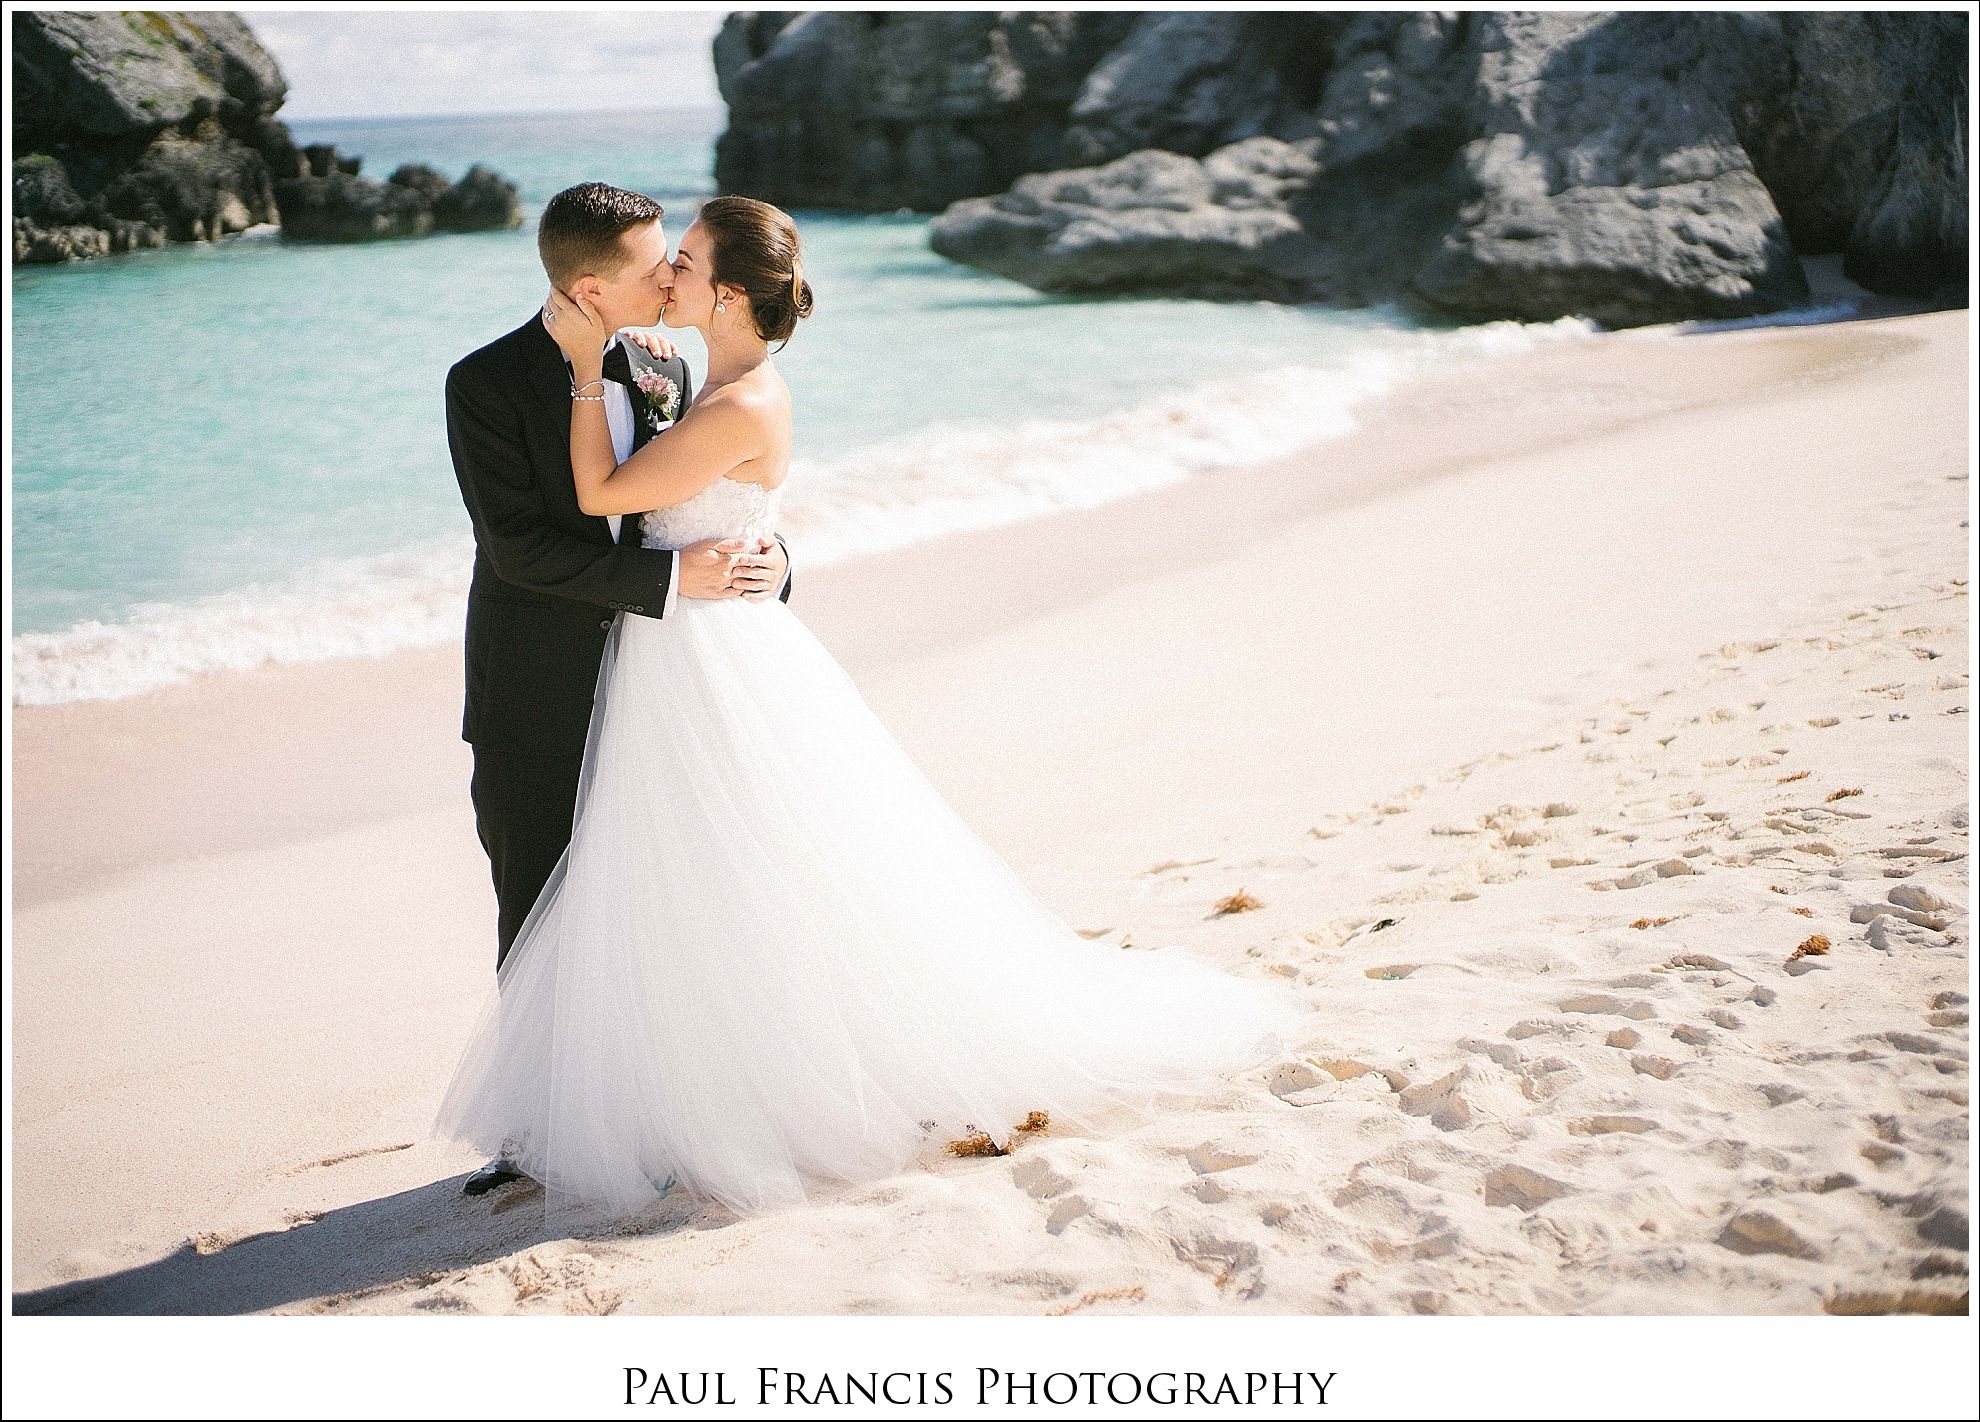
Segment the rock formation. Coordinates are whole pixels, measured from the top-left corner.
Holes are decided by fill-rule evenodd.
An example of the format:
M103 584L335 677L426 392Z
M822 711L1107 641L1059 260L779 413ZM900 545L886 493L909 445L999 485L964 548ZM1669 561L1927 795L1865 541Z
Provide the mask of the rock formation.
M930 232L936 251L1051 291L1190 290L1192 294L1365 304L1396 300L1423 315L1468 321L1582 314L1615 326L1773 311L1806 297L1799 255L1841 251L1846 275L1873 290L1963 304L1966 260L1966 15L1956 12L1413 12L920 15L745 13L730 17L716 45L717 72L732 108L717 175L721 186L784 202L945 210Z
M513 187L478 165L458 184L429 180L381 183L357 176L361 160L320 144L301 150L276 115L287 93L280 69L241 19L231 13L15 11L12 16L14 101L13 252L16 263L60 262L182 241L209 241L259 224L279 222L289 236L341 240L511 226L521 221Z
M714 44L716 76L731 119L716 148L716 186L789 206L937 209L958 198L999 190L1020 175L1059 165L1065 116L1087 71L1127 32L1132 16L1092 12L967 11L913 13L821 12L740 12L727 18Z

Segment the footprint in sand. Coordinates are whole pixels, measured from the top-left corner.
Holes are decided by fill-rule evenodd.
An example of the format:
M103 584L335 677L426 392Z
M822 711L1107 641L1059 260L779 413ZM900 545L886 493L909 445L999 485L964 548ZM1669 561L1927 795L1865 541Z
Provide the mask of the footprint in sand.
M1646 1117L1617 1114L1605 1114L1580 1118L1569 1121L1567 1128L1570 1134L1588 1136L1612 1134L1640 1134L1659 1129L1658 1123Z
M1929 1026L1952 1029L1969 1026L1969 1013L1962 1008L1944 1007L1926 1013L1924 1019ZM1940 997L1956 997L1961 995L1955 994L1941 994Z
M613 1312L621 1301L617 1291L604 1288L595 1281L597 1260L588 1252L574 1251L546 1259L533 1249L520 1256L499 1262L494 1268L511 1284L515 1304L528 1304L538 1300L557 1305L563 1313L593 1315Z
M1334 1078L1326 1075L1304 1060L1280 1064L1268 1079L1268 1088L1275 1097L1296 1107L1304 1107L1324 1101L1337 1084Z
M1621 1016L1641 1021L1655 1017L1656 1008L1651 1003L1640 1000L1627 1000L1608 994L1588 993L1566 999L1554 1004L1559 1012L1574 1014Z
M1664 878L1702 874L1701 870L1686 859L1673 857L1647 865L1629 874L1615 878L1589 881L1586 886L1594 891L1623 890L1638 888ZM1699 849L1702 853L1707 847L1699 845Z
M1823 1301L1823 1311L1827 1314L1843 1316L1922 1315L1963 1316L1969 1313L1969 1294L1963 1291L1956 1293L1917 1289L1891 1291L1838 1290Z
M1540 1037L1571 1038L1580 1034L1583 1029L1582 1024L1557 1018L1529 1018L1520 1020L1507 1028L1504 1035L1511 1041L1525 1041Z
M1205 1143L1192 1148L1186 1152L1186 1157L1192 1169L1199 1175L1207 1175L1238 1168L1255 1163L1262 1157L1258 1154L1231 1150L1209 1143Z
M1058 1200L1048 1214L1046 1221L1046 1232L1056 1237L1075 1221L1091 1213L1092 1205L1088 1199L1079 1195L1071 1195Z
M1227 1239L1213 1235L1200 1233L1190 1237L1172 1236L1170 1243L1177 1257L1210 1276L1219 1291L1228 1291L1239 1297L1248 1299L1258 1297L1264 1290L1263 1268L1258 1247L1247 1241Z
M1780 1254L1803 1259L1821 1258L1819 1250L1777 1214L1761 1208L1750 1208L1737 1213L1721 1231L1717 1241L1724 1247L1743 1254Z
M1890 914L1878 914L1870 919L1863 939L1879 951L1892 954L1923 949L1946 947L1950 941L1944 934L1902 921Z
M1731 965L1712 955L1700 953L1687 953L1671 957L1658 971L1671 971L1694 970L1707 973L1736 973Z
M1510 1207L1529 1212L1568 1193L1571 1188L1564 1183L1522 1166L1507 1165L1492 1171L1484 1179L1484 1201L1489 1206Z
M1531 1109L1523 1081L1516 1073L1489 1061L1469 1062L1442 1077L1397 1092L1397 1100L1406 1115L1427 1117L1439 1130L1452 1131L1465 1130L1482 1121L1507 1119L1527 1114Z
M1396 963L1366 968L1363 975L1371 979L1381 981L1401 981L1424 969L1439 969L1465 975L1475 975L1473 970L1454 964L1429 964Z
M1887 1031L1874 1034L1866 1040L1887 1042L1899 1051L1916 1055L1935 1056L1951 1055L1953 1048L1941 1039L1920 1034L1897 1031Z
M1034 1198L1041 1200L1053 1198L1071 1187L1074 1182L1071 1177L1061 1172L1042 1156L1030 1155L1016 1162L1011 1168L1011 1177L1014 1184Z

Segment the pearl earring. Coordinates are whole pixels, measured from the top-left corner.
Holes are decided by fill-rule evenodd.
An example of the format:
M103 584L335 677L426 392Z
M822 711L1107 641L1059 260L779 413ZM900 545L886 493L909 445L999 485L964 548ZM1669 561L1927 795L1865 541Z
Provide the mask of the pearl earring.
M724 312L726 308L725 304L718 301L715 306L715 311L719 313Z

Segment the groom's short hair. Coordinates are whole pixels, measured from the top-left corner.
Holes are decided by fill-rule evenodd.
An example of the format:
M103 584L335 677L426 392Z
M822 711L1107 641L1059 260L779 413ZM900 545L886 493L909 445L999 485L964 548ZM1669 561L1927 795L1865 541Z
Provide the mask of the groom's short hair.
M581 183L558 192L547 203L539 221L537 240L540 259L553 285L563 291L585 274L613 275L627 257L619 238L627 231L664 216L661 205L645 195L596 181Z

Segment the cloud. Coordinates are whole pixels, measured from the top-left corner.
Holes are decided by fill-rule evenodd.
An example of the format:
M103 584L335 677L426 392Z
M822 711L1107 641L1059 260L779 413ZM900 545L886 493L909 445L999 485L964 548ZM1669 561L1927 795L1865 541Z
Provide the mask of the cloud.
M708 106L719 104L709 47L725 11L669 4L633 10L483 11L247 10L246 20L280 64L291 86L282 116L289 119Z

